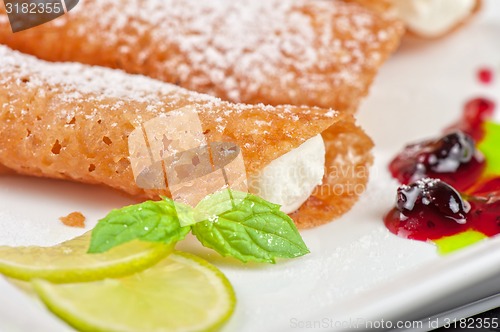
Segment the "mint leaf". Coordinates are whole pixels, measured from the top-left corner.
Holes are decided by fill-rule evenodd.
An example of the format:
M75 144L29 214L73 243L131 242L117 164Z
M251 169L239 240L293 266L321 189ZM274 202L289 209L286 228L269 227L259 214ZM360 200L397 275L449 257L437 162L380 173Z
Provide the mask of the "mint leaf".
M251 261L275 263L275 258L292 258L304 255L309 252L291 218L279 210L279 206L268 202L254 195L231 191L227 190L207 197L196 208L195 213L199 216L204 214L207 219L192 225L192 232L203 245L216 251L224 256L232 256L244 262Z
M193 212L193 217L196 222L204 221L210 219L212 219L224 213L232 210L250 195L247 193L225 189L217 192L204 198L203 200L198 203ZM261 199L261 204L268 206L270 209L279 209L279 206Z
M495 122L485 121L484 126L485 134L483 140L478 144L478 148L484 155L487 161L485 170L486 176L492 176L500 174L500 156L498 152L498 149L500 145L500 124L494 123Z
M175 213L176 213L181 227L189 226L197 222L195 219L194 213L194 209L190 206L179 202L176 202L169 198L165 196L161 196L161 198L165 201L172 203L174 205L175 209L174 211L170 210L170 212Z
M174 203L170 199L165 199L161 201L147 201L143 203L113 210L104 218L100 220L92 232L90 247L88 253L101 253L121 244L128 242L135 239L152 242L163 242L167 244L178 242L186 236L191 227L181 227Z
M183 239L191 229L193 233L204 246L211 248L225 256L232 256L244 262L251 261L275 263L275 258L292 258L304 255L309 252L291 218L279 210L279 206L266 201L254 195L232 191L228 189L209 196L202 200L195 209L183 204L177 203L166 197L160 202L149 201L136 205L126 207L112 211L96 225L92 233L89 253L101 253L121 244L135 239L153 242L175 243Z

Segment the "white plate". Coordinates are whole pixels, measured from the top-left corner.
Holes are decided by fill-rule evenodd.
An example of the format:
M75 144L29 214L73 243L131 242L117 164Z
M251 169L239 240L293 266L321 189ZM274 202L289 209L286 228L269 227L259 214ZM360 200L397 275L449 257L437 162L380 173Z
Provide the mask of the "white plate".
M200 254L221 268L234 285L238 299L237 310L224 331L334 330L338 325L368 321L398 319L419 319L500 291L500 237L488 240L446 257L437 256L434 246L421 242L405 240L392 235L384 228L381 217L393 204L397 184L386 173L388 159L407 142L436 134L460 114L463 102L471 96L487 95L500 102L500 2L491 0L486 3L485 9L469 26L440 41L407 43L383 68L360 112L360 121L376 142L376 160L368 190L354 209L339 221L302 233L312 253L300 259L283 261L276 265L243 265L221 258L198 246L191 238L179 247ZM112 208L131 203L128 199L106 189L58 181L16 177L1 177L0 182L0 245L53 244L84 232L61 225L58 218L74 211L81 211L88 217L87 230ZM50 332L71 330L34 301L0 278L0 332ZM496 69L497 83L492 86L480 86L475 79L475 71L484 64Z

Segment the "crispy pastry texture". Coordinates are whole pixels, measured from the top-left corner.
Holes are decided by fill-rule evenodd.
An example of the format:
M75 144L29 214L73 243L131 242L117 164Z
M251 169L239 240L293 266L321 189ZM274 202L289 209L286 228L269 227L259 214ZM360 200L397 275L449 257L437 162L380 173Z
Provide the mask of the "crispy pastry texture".
M356 3L361 5L366 8L368 8L379 13L379 14L386 15L391 15L394 17L396 14L393 9L393 1L399 1L397 0L342 0L342 1L350 3Z
M309 138L322 133L327 149L326 172L323 185L317 187L313 195L293 216L299 227L310 227L330 221L350 209L365 187L372 158L370 151L373 143L355 123L351 115L312 107L248 105L234 104L141 76L130 75L120 71L78 64L46 62L14 51L4 46L0 46L0 163L19 174L70 180L94 184L101 184L144 198L156 198L163 192L138 188L134 180L128 153L128 135L144 122L190 104L196 108L208 141L224 141L236 143L241 149L248 175L254 174L278 157L297 147Z
M288 0L212 0L208 1L192 0L80 0L78 6L69 13L49 23L14 34L11 31L5 14L0 14L0 43L49 61L72 61L121 69L131 73L139 73L192 90L213 95L232 102L250 103L307 105L351 111L355 110L368 89L378 69L399 44L404 28L400 22L383 17L359 5L335 0L328 1Z

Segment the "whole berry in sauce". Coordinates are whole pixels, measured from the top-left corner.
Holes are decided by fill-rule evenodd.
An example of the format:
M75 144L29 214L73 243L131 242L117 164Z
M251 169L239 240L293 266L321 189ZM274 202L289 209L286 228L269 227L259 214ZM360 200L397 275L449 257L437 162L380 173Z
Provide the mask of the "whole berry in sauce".
M474 140L468 135L460 131L455 131L444 136L438 139L428 140L418 143L409 145L390 163L389 168L391 174L403 184L407 184L416 180L427 177L438 178L449 183L458 189L463 190L472 185L480 176L485 165L482 155L476 151Z
M397 189L397 208L403 215L408 216L414 212L418 212L423 209L433 209L445 218L451 219L460 224L466 223L466 216L470 209L470 204L462 199L459 193L453 187L438 179L425 178L408 185L403 185Z
M426 163L431 170L440 173L455 172L461 165L471 161L475 153L475 145L473 139L469 136L459 131L447 135L430 145L431 149L430 153L426 157Z
M403 185L398 189L396 206L384 216L384 222L389 231L399 236L411 239L425 241L439 239L445 236L450 236L465 231L469 227L468 216L470 209L469 203L463 200L456 190L447 184L437 179L424 178L409 185Z

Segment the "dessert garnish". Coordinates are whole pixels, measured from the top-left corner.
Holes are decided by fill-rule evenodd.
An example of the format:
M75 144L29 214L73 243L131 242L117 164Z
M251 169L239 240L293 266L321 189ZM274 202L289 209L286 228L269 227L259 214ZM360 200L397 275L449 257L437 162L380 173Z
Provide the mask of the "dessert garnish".
M478 81L483 84L485 84L487 85L493 82L494 78L494 74L492 69L487 67L482 67L478 69L477 74Z
M179 252L175 252L151 268L119 279L106 279L82 283L70 283L58 284L40 279L34 280L31 284L42 302L55 314L79 331L84 332L104 331L109 332L128 332L201 331L216 331L230 318L234 310L236 301L234 291L228 280L216 267L193 255Z
M30 282L33 289L49 310L80 331L117 331L214 330L227 321L233 313L235 305L234 290L225 276L214 266L195 256L173 251L173 247L191 231L204 246L211 248L224 256L231 256L244 262L251 261L274 263L276 258L291 258L303 255L309 252L291 218L280 210L280 206L248 193L225 189L206 197L193 208L165 197L158 201L149 201L111 211L105 218L101 219L92 232L52 247L0 247L0 273L10 277Z
M423 179L409 185L401 185L398 190L396 206L384 217L385 226L393 233L409 239L433 242L437 244L440 253L446 253L486 238L500 234L500 177L481 184L477 191L461 195L453 187L438 179Z
M400 212L405 215L418 209L421 205L434 207L444 218L452 219L459 224L465 224L467 214L470 210L470 205L465 201L463 201L460 195L454 188L438 179L425 178L410 185L403 185L398 190L397 207Z
M396 207L387 214L384 221L389 230L394 233L401 236L412 239L425 241L438 239L444 236L452 235L460 232L466 230L466 226L467 216L471 208L470 204L462 199L460 195L453 187L438 179L425 178L408 185L403 185L398 189Z
M227 189L205 197L195 208L177 203L164 196L161 201L149 201L111 211L105 218L101 219L93 230L89 253L101 253L128 241L135 240L173 244L183 239L191 231L203 246L213 249L223 256L231 256L243 262L253 261L260 262L275 263L275 258L293 258L309 253L292 219L280 210L280 206L266 201L255 195Z
M309 252L291 218L280 210L280 206L251 194L225 189L204 198L193 208L165 197L158 201L148 201L112 211L98 223L94 230L74 239L52 247L0 247L0 273L9 277L30 282L33 289L49 310L80 331L118 331L215 330L231 317L235 306L235 296L233 288L225 276L214 266L195 256L173 251L173 247L191 231L203 245L216 251L224 256L231 256L243 262L252 261L274 263L276 258L291 258L301 256Z
M91 255L86 252L90 241L90 232L84 235L52 247L0 247L0 273L12 278L29 282L23 290L35 293L48 309L79 331L85 332L102 331L112 332L161 331L196 331L215 330L229 319L235 308L235 293L227 278L214 266L200 258L189 254L173 251L173 245L140 241L133 241L114 248L105 253Z
M470 135L478 143L484 136L484 130L483 126L485 122L490 121L493 117L496 106L492 100L484 97L479 97L468 100L465 105L462 116L457 122L444 131L449 132L456 130L460 130Z
M500 124L493 122L495 103L486 98L474 98L466 103L462 117L459 121L445 130L445 134L440 138L408 145L388 166L392 175L403 184L397 191L397 205L384 217L385 226L393 233L406 238L432 242L438 246L438 252L445 254L489 237L500 234L500 133Z
M390 163L389 168L392 175L402 183L406 184L426 177L439 178L447 182L460 190L467 188L474 184L481 175L485 165L484 159L481 153L477 152L472 137L461 131L455 131L440 138L428 140L418 143L409 145Z
M131 274L149 267L155 264L172 252L174 246L157 243L137 241L130 242L101 254L89 255L87 251L92 233L88 232L83 235L51 247L28 246L20 247L0 246L0 274L13 278L25 281L30 281L36 279L42 279L57 283L78 282L85 282L107 278L120 277Z

